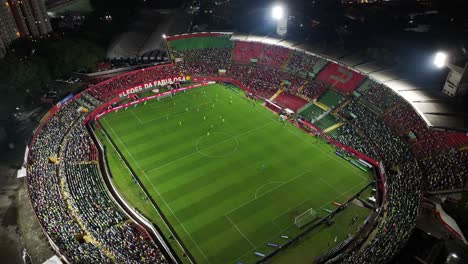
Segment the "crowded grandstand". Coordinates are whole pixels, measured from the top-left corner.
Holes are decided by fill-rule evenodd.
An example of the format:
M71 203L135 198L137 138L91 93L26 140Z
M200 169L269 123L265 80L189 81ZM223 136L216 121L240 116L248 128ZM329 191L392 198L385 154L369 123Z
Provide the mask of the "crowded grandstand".
M335 247L312 260L318 263L371 263L388 262L403 246L414 229L424 192L468 188L468 137L464 132L431 130L413 107L390 88L362 74L339 63L306 51L275 44L234 39L231 33L198 33L166 37L171 63L146 68L117 76L92 86L80 93L63 100L49 111L38 127L30 144L27 163L27 184L34 211L51 245L63 260L70 263L185 263L181 256L169 245L168 238L159 233L160 228L137 212L116 194L109 180L110 174L104 163L104 151L94 130L97 120L105 112L139 103L149 95L163 93L181 86L212 82L232 84L244 90L246 94L263 102L265 107L278 114L292 113L291 122L314 136L322 138L340 150L362 158L377 171L374 181L376 192L372 215L359 231ZM274 255L269 252L258 257L257 261L274 260ZM195 260L189 258L189 262L204 262ZM290 242L285 238L284 246Z

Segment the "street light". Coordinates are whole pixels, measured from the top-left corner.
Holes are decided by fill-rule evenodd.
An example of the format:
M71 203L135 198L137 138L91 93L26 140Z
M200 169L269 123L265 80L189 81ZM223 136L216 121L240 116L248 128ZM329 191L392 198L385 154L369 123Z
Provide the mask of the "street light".
M434 57L434 61L433 62L436 67L440 69L446 66L447 66L447 59L448 57L446 53L444 52L437 52Z
M278 5L273 7L272 12L271 14L273 19L278 20L282 19L284 15L284 8L282 6Z

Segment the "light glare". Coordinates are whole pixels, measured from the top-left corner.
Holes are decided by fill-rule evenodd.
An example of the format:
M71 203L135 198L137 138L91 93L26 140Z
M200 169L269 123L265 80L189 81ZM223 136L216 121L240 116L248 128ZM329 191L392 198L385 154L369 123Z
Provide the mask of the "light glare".
M434 58L434 65L438 68L442 68L446 66L447 56L448 55L443 52L437 52Z
M276 7L273 7L272 11L272 15L273 19L277 20L282 19L284 14L284 10L283 7L279 6L274 6Z

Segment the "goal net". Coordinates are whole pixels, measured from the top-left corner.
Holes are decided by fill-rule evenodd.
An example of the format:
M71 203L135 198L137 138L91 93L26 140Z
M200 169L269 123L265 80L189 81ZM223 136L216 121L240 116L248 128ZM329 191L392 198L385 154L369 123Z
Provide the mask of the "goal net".
M306 211L295 217L294 224L299 228L301 228L305 226L313 221L318 218L318 213L312 208L311 208L307 210Z

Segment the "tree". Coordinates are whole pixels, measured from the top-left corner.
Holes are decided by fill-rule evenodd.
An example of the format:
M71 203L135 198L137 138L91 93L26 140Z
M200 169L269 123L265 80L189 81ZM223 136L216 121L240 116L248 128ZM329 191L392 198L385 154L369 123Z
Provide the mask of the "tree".
M20 95L24 95L27 89L28 90L36 94L40 94L44 90L45 86L50 79L49 73L47 70L47 64L42 58L37 58L26 60L20 60L9 57L0 63L0 75L3 82L7 89Z

